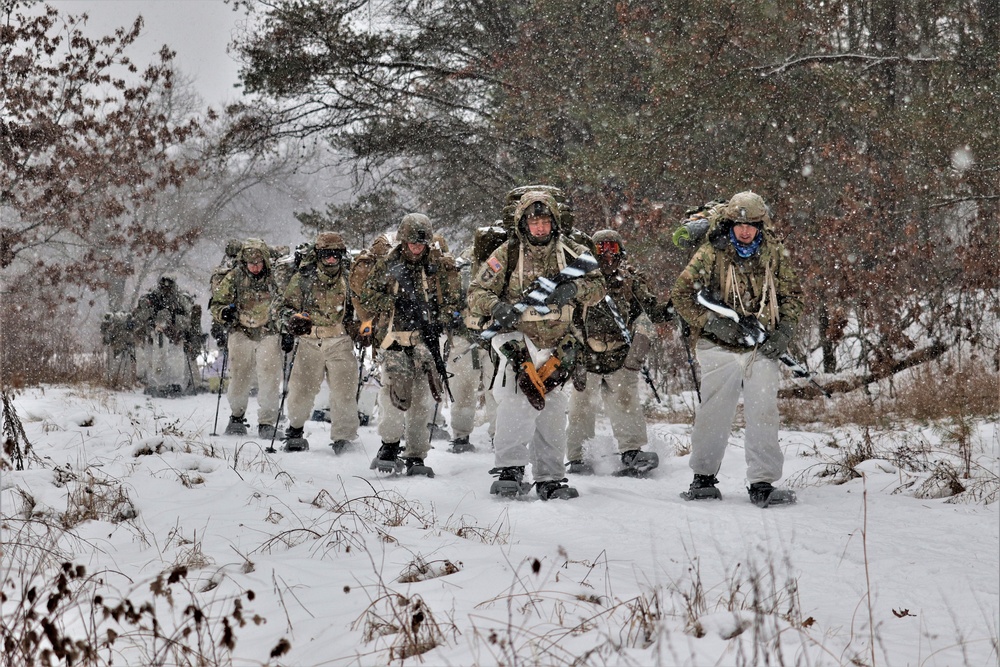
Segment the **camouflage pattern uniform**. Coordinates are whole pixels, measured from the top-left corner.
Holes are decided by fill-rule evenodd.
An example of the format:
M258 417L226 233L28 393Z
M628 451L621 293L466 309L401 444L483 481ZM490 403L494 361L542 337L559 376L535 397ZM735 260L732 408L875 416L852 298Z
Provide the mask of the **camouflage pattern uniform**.
M336 449L356 439L359 427L356 394L358 364L350 334L356 332L357 324L350 301L346 264L348 255L345 243L339 234L332 232L320 232L314 246L318 256L314 262L302 265L291 278L284 293L283 312L285 319L297 313L307 313L312 323L311 332L299 337L294 366L289 381L287 404L289 426L288 435L301 430L312 412L315 400L325 377L329 390L330 440ZM334 266L319 258L325 251L337 252L340 258Z
M379 418L378 431L384 445L397 445L405 434L406 447L403 457L409 461L423 460L430 448L429 422L432 414L433 391L440 394L442 382L438 374L430 351L421 339L417 318L425 303L432 324L446 330L459 306L461 281L453 258L431 247L433 236L430 220L424 214L412 213L404 216L397 232L397 245L385 255L378 258L357 295L360 306L367 313L377 318L378 325L374 337L374 345L382 351L382 385L378 400ZM418 258L409 254L407 243L422 243L426 247Z
M803 309L801 289L785 248L774 231L770 216L762 198L751 192L741 192L733 196L726 205L713 210L708 242L701 245L676 281L672 291L673 303L677 313L691 326L701 370L701 403L697 411L693 428L690 466L697 476L715 476L721 465L741 392L744 400L747 477L750 484L777 481L782 475L783 455L778 443L779 420L777 398L780 377L778 362L761 354L759 347L747 348L725 343L704 330L716 316L694 299L703 287L713 300L725 304L741 315L753 315L771 332L777 329L787 331L789 339ZM762 242L749 258L740 257L730 229L734 223L757 223Z
M174 396L196 391L196 359L201 347L201 307L196 305L192 296L179 290L174 279L170 277L162 277L157 288L141 297L131 319L136 329L136 371L138 379L146 386L146 393L158 396Z
M584 390L571 392L567 441L567 459L571 462L583 462L583 442L595 437L595 425L599 404L603 404L621 453L642 449L648 442L644 412L639 399L640 371L655 331L652 324L667 322L673 317L667 303L660 303L647 287L645 277L625 262L624 244L618 232L603 230L593 236L608 292L605 298L595 305L583 308L580 314L586 344L587 376ZM607 302L611 298L634 344L629 345ZM613 253L601 252L605 240L617 245L618 250Z
M499 367L493 385L493 392L498 404L496 434L494 440L496 468L522 468L531 462L535 484L563 481L566 437L567 392L561 385L546 393L544 408L535 410L521 391L516 391L518 371L499 350L508 341L523 341L535 367L541 367L555 352L555 348L569 336L574 306L572 302L546 315L540 315L533 309L527 309L512 333L501 333L492 338L492 345L499 355ZM557 203L550 193L529 190L519 200L514 214L516 239L508 240L492 253L471 282L468 295L469 313L475 317L491 317L497 303L515 304L537 277L552 278L576 256L589 251L586 247L563 238L559 229ZM593 306L605 296L604 280L596 269L575 281L577 290L573 300L577 305ZM524 220L537 201L547 208L552 219L552 230L546 242L530 238Z
M212 295L210 309L213 321L228 329L228 350L231 375L227 396L231 412L231 422L242 422L248 405L251 386L255 374L258 388L258 435L267 438L276 427L279 408L282 365L277 314L278 289L270 267L270 250L261 239L247 239L238 254L236 266L225 275ZM255 276L248 270L247 263L263 261L263 270ZM235 320L229 324L221 313L231 305L235 307Z

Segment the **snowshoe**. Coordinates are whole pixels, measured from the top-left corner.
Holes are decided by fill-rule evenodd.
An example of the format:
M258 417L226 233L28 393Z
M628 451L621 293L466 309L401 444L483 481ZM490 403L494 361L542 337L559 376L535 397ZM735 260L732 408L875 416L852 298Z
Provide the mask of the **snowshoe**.
M339 455L345 453L349 449L351 445L351 441L343 439L339 439L329 444L335 454Z
M423 459L415 457L404 457L403 459L406 469L406 476L416 476L420 475L432 478L435 476L432 468L424 464Z
M469 436L462 436L451 441L448 450L449 452L458 454L463 453L467 453L476 451L475 446L470 443Z
M399 458L399 442L392 443L383 443L375 458L371 462L370 469L385 473L394 474L402 473L406 467L404 461Z
M718 482L717 478L713 475L700 475L696 474L688 490L680 494L681 498L687 501L714 499L722 500L722 494L715 486Z
M567 462L566 467L568 474L593 475L595 472L591 464L581 460L575 460Z
M568 480L564 479L562 480L554 480L539 482L536 483L536 493L542 500L563 499L570 499L579 497L579 492L574 488L562 483Z
M642 477L658 466L659 462L658 455L654 452L644 452L640 450L631 450L621 453L622 468L612 474L617 477Z
M531 488L531 484L523 482L524 466L508 466L490 469L490 475L497 475L498 479L491 484L490 493L501 497L514 498L520 497L526 495Z
M310 418L311 421L325 422L328 423L331 421L329 417L329 408L323 409L314 409Z
M259 424L257 430L259 438L268 440L275 439L280 439L284 436L276 427L275 425L265 424Z
M297 428L289 426L284 435L284 445L283 450L287 452L305 451L309 449L309 445L308 441L304 436L304 429L301 427Z
M796 502L796 495L793 491L785 489L779 489L767 482L758 482L750 485L748 491L751 502L758 507L765 508L776 505L792 504Z
M224 432L224 435L247 435L248 431L248 426L242 415L238 416L232 415L228 424Z

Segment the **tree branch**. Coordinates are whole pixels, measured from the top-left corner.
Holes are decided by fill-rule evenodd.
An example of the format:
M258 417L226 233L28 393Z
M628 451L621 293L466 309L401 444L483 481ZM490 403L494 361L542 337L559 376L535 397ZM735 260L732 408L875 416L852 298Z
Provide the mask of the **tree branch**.
M817 54L813 55L791 57L779 65L767 65L754 67L750 69L760 72L760 76L765 77L783 73L790 69L820 62L825 63L848 61L860 61L872 64L879 64L887 62L903 61L908 62L937 62L942 59L935 57L905 56L875 56L864 54Z

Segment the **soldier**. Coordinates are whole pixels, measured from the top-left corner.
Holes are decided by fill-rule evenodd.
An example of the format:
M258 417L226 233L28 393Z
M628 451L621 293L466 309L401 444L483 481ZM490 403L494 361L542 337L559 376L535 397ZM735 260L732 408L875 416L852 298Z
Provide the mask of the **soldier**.
M583 390L571 392L567 438L567 472L592 475L594 469L583 459L583 442L594 437L598 399L602 401L617 441L623 467L617 474L632 475L645 473L659 465L656 453L641 451L648 441L643 411L639 398L639 374L649 350L653 323L668 322L672 317L668 304L659 304L646 285L645 278L625 263L626 253L622 237L614 230L600 230L592 238L608 293L598 304L580 310L580 323L585 336L587 373Z
M761 506L795 501L793 492L772 487L782 475L783 455L778 443L779 416L776 398L779 384L778 358L785 353L802 310L801 290L786 250L774 231L767 206L760 196L750 191L735 194L726 205L712 212L708 241L701 245L675 283L672 292L675 310L691 327L701 368L701 400L693 426L690 464L695 476L684 499L722 498L716 484L740 394L744 396L745 450L750 500ZM744 325L768 332L762 345L746 336ZM741 323L717 313L720 305L738 314Z
M236 265L222 279L211 297L210 308L213 320L226 330L231 377L227 395L231 411L230 421L225 430L225 435L244 435L248 432L245 417L252 382L255 375L258 388L258 438L267 439L275 438L279 407L282 365L277 314L278 289L271 270L269 249L262 240L251 238L244 243L237 257Z
M338 455L357 437L359 423L355 388L358 371L358 362L354 352L352 336L356 335L358 325L351 302L347 271L347 248L341 235L331 231L318 233L315 244L315 261L302 264L292 277L284 294L283 310L287 323L288 336L283 338L282 346L286 353L293 352L293 335L298 337L295 361L288 385L288 427L285 434L285 450L292 451L308 449L309 445L304 435L304 424L312 412L315 400L325 377L329 390L330 445Z
M146 393L155 396L176 396L187 393L194 393L196 389L195 372L195 361L202 345L201 324L201 307L196 305L192 296L179 290L173 277L165 276L160 278L157 288L141 297L131 319L136 331L138 346L136 353L137 376L146 386Z
M429 217L418 212L403 216L396 235L398 245L377 260L357 296L365 311L378 317L379 324L374 340L382 355L382 385L378 401L380 414L378 430L383 444L372 463L372 469L400 472L405 464L407 474L433 475L432 468L423 464L430 446L429 420L431 415L431 400L441 401L446 390L444 364L440 349L440 335L450 323L459 302L459 277L452 257L431 249L433 231ZM400 462L400 442L405 433L406 449Z
M577 279L558 284L545 301L547 313L531 307L521 312L515 306L537 278L553 278L578 257L588 252L585 247L560 236L559 207L550 191L529 190L518 199L513 216L515 227L512 237L491 254L469 286L468 304L472 316L491 316L495 324L509 331L492 337L492 346L500 355L500 365L492 388L498 404L495 446L495 468L490 472L499 476L490 493L515 496L529 488L522 482L526 465L531 462L537 495L543 499L577 497L578 493L564 484L567 396L561 385L570 377L580 345L570 331L574 305L593 306L606 294L602 278L596 267Z

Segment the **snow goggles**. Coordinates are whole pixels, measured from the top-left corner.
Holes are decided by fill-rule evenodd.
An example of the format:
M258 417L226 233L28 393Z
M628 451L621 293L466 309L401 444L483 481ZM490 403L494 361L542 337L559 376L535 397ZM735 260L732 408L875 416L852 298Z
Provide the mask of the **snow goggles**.
M344 250L332 249L317 249L316 251L317 259L324 260L331 258L336 258L339 262L344 257Z
M621 250L620 245L617 241L612 241L602 241L596 244L598 254L619 254Z

